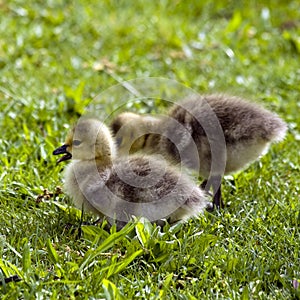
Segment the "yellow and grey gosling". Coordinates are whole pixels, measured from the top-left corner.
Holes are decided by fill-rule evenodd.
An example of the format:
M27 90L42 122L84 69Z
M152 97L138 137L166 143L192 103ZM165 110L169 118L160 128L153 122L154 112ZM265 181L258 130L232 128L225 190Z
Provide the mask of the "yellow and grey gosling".
M280 117L257 104L238 97L216 94L191 97L173 105L170 109L166 118L162 118L151 116L146 123L146 116L129 113L120 114L111 124L112 131L119 141L119 153L126 153L132 144L131 153L142 150L148 153L159 153L169 158L174 162L179 163L183 161L187 167L198 170L201 177L205 178L201 186L208 190L212 187L214 192L213 204L218 207L222 207L221 192L221 175L232 173L242 169L267 152L270 143L282 140L286 133L287 127ZM212 153L214 149L214 166L212 166ZM197 151L196 156L193 149L196 144ZM141 136L140 131L149 131ZM217 129L221 129L222 137Z
M73 199L75 206L79 209L83 208L101 217L106 216L110 223L115 222L119 229L128 222L133 215L139 217L145 217L152 221L162 225L162 220L167 220L172 223L199 215L209 204L202 189L196 186L191 179L181 173L174 167L170 165L163 159L154 155L146 155L136 154L131 156L118 158L115 143L109 129L102 123L94 119L84 119L79 121L66 138L65 144L54 151L53 155L64 154L58 161L59 162L73 158L71 162L67 167L64 174L65 180L64 188L67 194Z

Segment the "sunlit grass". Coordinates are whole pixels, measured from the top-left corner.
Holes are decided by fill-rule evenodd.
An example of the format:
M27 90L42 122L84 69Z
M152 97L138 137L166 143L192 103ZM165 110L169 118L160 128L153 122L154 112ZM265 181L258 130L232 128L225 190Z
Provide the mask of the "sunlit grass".
M299 141L300 137L299 98L300 13L298 1L267 1L263 2L183 1L138 2L118 1L74 1L67 4L63 1L0 1L0 128L0 211L0 289L1 299L270 299L298 299L300 278L299 201ZM208 213L187 223L161 229L144 221L130 224L118 233L113 227L110 233L104 231L104 225L81 225L93 221L92 216L81 214L64 194L54 193L58 186L62 185L62 166L57 166L51 152L63 142L67 130L78 118L88 103L101 92L121 81L145 76L171 78L185 84L199 92L226 92L259 101L288 121L289 133L284 142L272 146L268 154L244 171L225 178L223 193L228 207L220 212ZM99 118L104 118L118 108L119 103L114 99L100 102ZM163 110L164 103L155 100L155 106L136 104L131 108L139 112L154 112ZM5 283L3 279L17 274L22 281Z

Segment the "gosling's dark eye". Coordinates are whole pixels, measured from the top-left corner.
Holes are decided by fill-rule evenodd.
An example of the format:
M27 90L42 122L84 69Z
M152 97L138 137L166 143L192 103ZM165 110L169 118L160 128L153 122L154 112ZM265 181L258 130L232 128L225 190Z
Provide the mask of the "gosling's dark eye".
M80 140L73 140L73 146L78 146L82 143L81 142Z

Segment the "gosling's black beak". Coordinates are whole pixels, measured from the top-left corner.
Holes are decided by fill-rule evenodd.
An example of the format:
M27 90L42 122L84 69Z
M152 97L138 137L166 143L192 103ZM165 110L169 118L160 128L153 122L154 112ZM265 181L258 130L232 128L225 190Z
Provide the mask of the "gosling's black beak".
M53 151L53 155L66 154L57 160L57 164L61 162L72 158L72 154L69 152L67 150L68 145L62 145L62 146Z

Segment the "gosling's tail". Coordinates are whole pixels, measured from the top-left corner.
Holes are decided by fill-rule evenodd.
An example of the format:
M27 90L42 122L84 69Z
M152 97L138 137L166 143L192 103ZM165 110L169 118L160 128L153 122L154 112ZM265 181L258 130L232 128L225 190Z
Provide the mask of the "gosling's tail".
M287 131L287 124L278 116L274 114L271 118L266 119L265 127L266 139L270 141L271 142L278 142L284 139L285 136Z

